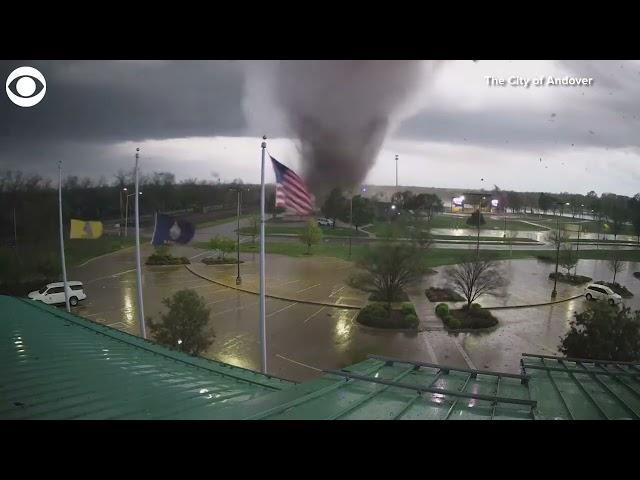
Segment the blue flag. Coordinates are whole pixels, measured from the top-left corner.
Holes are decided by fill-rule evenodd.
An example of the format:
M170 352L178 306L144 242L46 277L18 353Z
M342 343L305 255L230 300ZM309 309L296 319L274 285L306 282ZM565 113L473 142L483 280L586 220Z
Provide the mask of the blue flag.
M174 242L182 244L188 243L193 237L195 233L195 226L189 222L169 216L169 215L157 213L155 226L152 241L151 243L156 246L165 244L167 242Z

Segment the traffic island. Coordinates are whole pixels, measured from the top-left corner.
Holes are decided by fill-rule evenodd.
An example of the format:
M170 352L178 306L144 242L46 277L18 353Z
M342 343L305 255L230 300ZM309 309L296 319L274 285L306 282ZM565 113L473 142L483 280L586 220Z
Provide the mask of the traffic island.
M557 281L563 283L574 285L581 285L592 281L591 277L579 275L567 275L562 273L558 273ZM549 279L554 280L555 276L555 272L549 273Z
M388 304L378 303L373 303L363 308L359 313L356 319L357 322L365 326L384 329L391 329L418 330L419 321L412 303L404 303L398 308L394 308Z
M176 257L168 253L156 252L149 256L145 264L149 266L168 265L185 265L191 263L189 259L185 257Z
M459 309L450 309L447 304L441 303L436 306L436 315L441 319L448 330L457 331L473 331L487 329L495 327L498 323L498 319L487 309L482 308L479 304L474 303L470 307L465 306Z
M593 283L607 286L617 294L624 298L629 298L633 297L633 293L628 290L625 286L618 283L614 283L602 281L597 281Z

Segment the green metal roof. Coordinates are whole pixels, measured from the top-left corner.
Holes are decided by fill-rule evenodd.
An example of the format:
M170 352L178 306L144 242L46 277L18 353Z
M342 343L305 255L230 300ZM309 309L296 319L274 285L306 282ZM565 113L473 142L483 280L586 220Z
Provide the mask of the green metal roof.
M292 382L267 376L248 370L170 350L154 343L68 313L62 310L31 301L0 296L0 407L0 419L147 419L195 417L206 418L213 410L233 403L242 402L292 386Z
M0 355L0 418L54 418L253 419L636 419L640 418L640 362L616 363L523 354L521 374L474 370L375 356L339 371L328 371L320 378L297 384L206 359L188 356L128 334L35 302L0 296L0 330L3 340Z

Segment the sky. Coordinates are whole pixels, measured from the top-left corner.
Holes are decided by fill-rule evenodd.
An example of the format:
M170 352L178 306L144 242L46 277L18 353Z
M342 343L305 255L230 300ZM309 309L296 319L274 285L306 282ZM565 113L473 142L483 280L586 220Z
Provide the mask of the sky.
M119 169L132 169L135 148L141 148L141 172L170 171L179 179L191 178L259 183L262 134L268 135L268 153L294 169L309 174L310 155L305 147L310 128L322 132L322 143L341 146L330 152L329 177L341 178L347 170L345 145L356 139L357 155L367 155L355 177L359 183L386 185L395 184L395 155L399 155L398 178L400 186L493 188L527 191L636 194L640 189L640 61L422 61L418 62L308 61L304 62L230 61L39 61L0 61L0 73L6 79L13 69L23 65L37 68L47 80L46 97L35 107L25 108L14 105L5 94L0 101L0 170L13 169L53 177L57 172L57 162L62 159L65 173L111 180ZM508 85L510 76L532 79L555 77L592 78L591 85L571 86L556 85L524 86ZM383 120L371 138L362 133L370 120ZM486 76L505 79L505 86L488 85ZM273 182L274 174L268 167L266 179ZM299 128L301 116L312 121Z

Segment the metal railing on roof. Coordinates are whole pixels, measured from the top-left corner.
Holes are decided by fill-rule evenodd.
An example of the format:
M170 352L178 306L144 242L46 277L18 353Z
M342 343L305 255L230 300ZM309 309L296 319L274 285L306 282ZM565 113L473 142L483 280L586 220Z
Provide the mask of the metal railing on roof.
M443 365L425 362L404 360L391 357L376 355L368 355L368 358L385 361L387 365L392 365L395 363L400 363L413 365L419 367L433 368L444 371L446 373L453 371L461 372L470 374L471 378L475 378L478 374L499 377L520 379L522 384L527 384L529 378L528 375L517 374L485 370L470 369Z
M489 395L462 392L410 384L381 379L339 370L322 370L326 373L343 377L347 380L358 380L399 388L415 391L420 394L425 393L429 393L455 397L489 401L493 404L502 403L508 403L528 406L533 409L537 406L537 401ZM417 369L421 367L417 365L413 368Z

